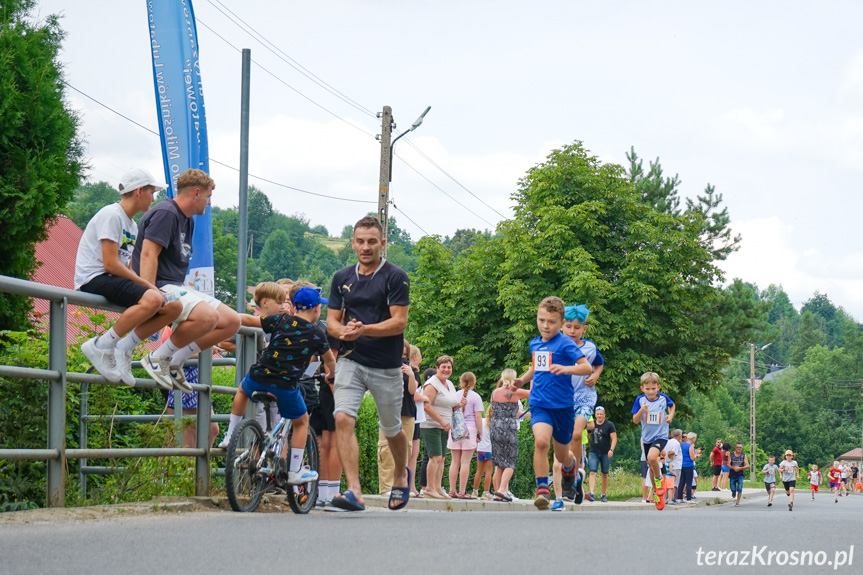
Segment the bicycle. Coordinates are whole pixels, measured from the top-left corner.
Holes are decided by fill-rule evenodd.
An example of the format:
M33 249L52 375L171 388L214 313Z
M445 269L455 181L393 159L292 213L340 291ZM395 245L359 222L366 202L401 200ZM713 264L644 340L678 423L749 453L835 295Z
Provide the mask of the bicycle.
M276 476L276 462L285 447L290 445L292 433L291 420L281 417L273 429L269 407L277 398L264 390L252 393L252 399L264 402L268 431L266 435L255 419L245 420L238 425L226 450L225 474L227 497L233 510L239 512L255 512L264 494L273 484L286 490L288 504L295 513L306 514L315 506L317 492L317 480L301 485L279 485ZM302 464L317 472L320 467L320 454L316 435L310 425L308 433ZM321 374L304 380L312 380L324 385L325 376Z

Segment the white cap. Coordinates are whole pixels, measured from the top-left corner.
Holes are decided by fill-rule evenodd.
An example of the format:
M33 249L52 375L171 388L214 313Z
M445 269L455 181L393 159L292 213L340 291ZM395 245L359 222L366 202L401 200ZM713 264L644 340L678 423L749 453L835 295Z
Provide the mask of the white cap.
M128 193L142 187L149 186L153 186L157 189L167 189L167 184L161 182L153 177L148 171L138 168L129 169L123 176L118 187L120 194Z

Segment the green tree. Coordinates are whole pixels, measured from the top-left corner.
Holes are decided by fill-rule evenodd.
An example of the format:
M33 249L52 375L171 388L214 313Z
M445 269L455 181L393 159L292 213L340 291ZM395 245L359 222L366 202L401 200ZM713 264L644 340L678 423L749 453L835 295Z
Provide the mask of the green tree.
M303 272L303 264L299 252L284 230L276 230L270 234L261 252L260 264L273 278L298 278Z
M457 229L452 238L446 237L443 242L445 246L449 249L453 256L457 256L462 252L474 246L480 238L491 239L491 232L487 231L481 231L473 229Z
M75 190L74 196L63 212L83 230L96 213L105 206L117 202L120 198L118 190L106 182L102 181L93 183L86 183Z
M807 351L812 347L826 344L826 340L824 332L820 329L814 313L806 311L801 314L797 329L795 340L792 346L791 355L791 361L793 365L801 365L805 359Z
M625 422L642 372L652 370L662 374L664 391L681 400L697 389L712 390L721 380L728 358L764 324L768 306L758 300L751 287L735 280L726 290L715 287L722 276L711 250L704 245L705 222L700 214L687 211L678 215L660 211L642 201L641 195L620 166L601 163L577 142L551 153L545 162L529 170L513 197L516 203L514 220L499 224L498 235L453 259L438 238L425 238L416 245L420 265L413 277L410 334L424 352L446 351L457 358L456 370L471 370L488 382L495 379L503 367L523 368L529 362L527 343L536 333L535 318L538 301L548 295L559 295L568 303L585 303L592 309L590 333L608 362L598 392L613 421ZM689 409L682 400L681 414Z
M46 224L64 208L80 181L84 167L82 146L77 134L78 117L64 102L64 86L57 58L64 35L57 16L51 15L36 23L31 13L36 3L32 0L7 0L0 5L0 197L4 198L0 206L0 274L29 279L35 267L35 244L45 237ZM29 322L30 299L0 293L0 329L22 328Z

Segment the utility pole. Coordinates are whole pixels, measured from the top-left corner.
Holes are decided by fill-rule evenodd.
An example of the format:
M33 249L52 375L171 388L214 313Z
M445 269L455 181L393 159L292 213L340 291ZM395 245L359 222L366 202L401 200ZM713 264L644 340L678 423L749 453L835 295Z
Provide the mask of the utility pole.
M750 481L756 481L756 417L756 413L755 365L755 344L751 342L750 347L750 457L749 461L750 467Z
M391 136L393 120L392 119L392 110L390 106L384 106L382 112L378 114L382 121L382 132L379 137L381 144L381 153L379 183L378 211L377 215L382 227L382 239L386 240L387 237L388 217L389 190L391 167ZM385 257L387 247L385 242L382 252L382 256Z

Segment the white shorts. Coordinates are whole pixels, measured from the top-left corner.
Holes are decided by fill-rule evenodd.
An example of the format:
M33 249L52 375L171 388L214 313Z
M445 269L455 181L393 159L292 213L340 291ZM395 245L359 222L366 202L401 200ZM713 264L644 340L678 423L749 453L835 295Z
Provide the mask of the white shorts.
M175 294L179 292L185 292L179 299L183 307L181 313L174 322L174 327L187 320L194 307L200 303L204 302L214 309L218 309L221 304L220 301L209 295L198 291L188 286L174 285L165 285L160 288L165 294Z

